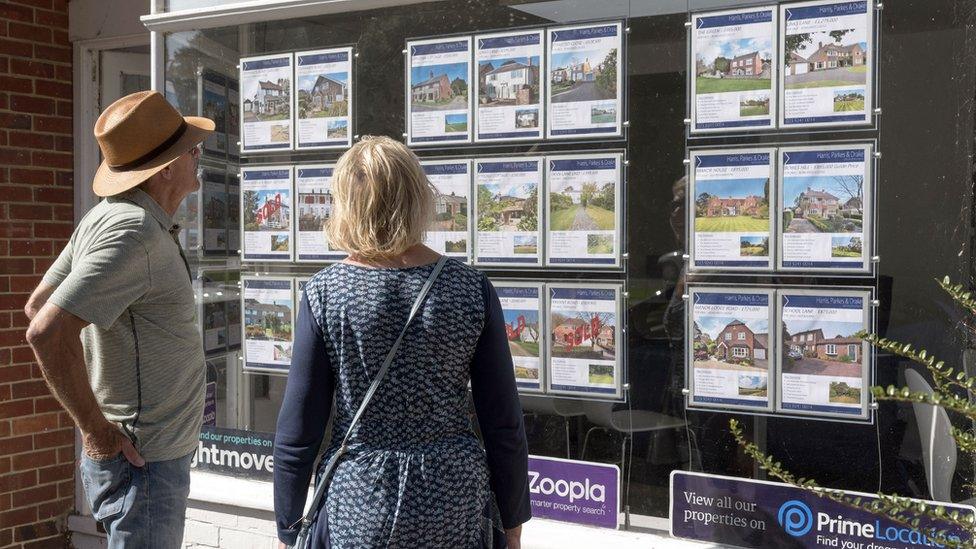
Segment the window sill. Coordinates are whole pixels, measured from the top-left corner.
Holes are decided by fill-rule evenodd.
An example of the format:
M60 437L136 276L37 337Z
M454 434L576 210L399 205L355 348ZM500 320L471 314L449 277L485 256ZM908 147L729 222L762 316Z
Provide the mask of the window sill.
M198 471L191 471L191 478L189 500L194 501L273 512L273 484L269 481L258 481ZM310 503L312 493L310 489L305 506Z

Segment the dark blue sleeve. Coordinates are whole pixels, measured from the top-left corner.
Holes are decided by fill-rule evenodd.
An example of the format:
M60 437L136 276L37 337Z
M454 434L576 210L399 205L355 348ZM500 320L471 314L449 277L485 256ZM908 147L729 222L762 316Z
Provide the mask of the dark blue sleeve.
M303 293L294 332L295 340L292 360L282 404L277 423L274 448L274 505L279 540L290 545L295 542L299 527L290 527L302 517L315 460L324 436L331 409L334 387L334 380L327 353L325 340L318 324L313 317L306 295Z
M475 408L486 451L491 485L500 513L503 526L507 529L516 527L531 518L528 479L528 454L526 437L510 351L500 301L491 283L485 278L484 287L486 321L475 351L471 368L471 385Z

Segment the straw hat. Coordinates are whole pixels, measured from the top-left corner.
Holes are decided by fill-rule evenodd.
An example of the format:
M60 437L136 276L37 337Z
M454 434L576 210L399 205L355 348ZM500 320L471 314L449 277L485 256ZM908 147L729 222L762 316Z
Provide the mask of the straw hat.
M118 194L137 186L170 164L193 147L203 141L215 128L214 122L206 118L190 116L184 117L157 91L143 91L131 94L116 101L104 110L95 123L94 133L104 158L94 177L93 188L96 195L104 197Z

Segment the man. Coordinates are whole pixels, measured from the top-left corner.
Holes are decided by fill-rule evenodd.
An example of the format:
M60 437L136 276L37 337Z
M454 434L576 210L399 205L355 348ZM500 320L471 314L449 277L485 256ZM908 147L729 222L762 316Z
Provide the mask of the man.
M110 105L96 121L94 132L105 159L94 176L93 190L105 199L82 219L69 242L31 296L24 310L31 322L26 335L49 387L77 424L84 443L79 475L95 518L104 524L110 548L181 547L191 458L202 422L205 376L204 354L195 323L195 308L189 268L177 239L178 227L171 218L184 198L200 186L196 174L200 143L215 129L212 120L181 116L159 93L146 91L127 96Z

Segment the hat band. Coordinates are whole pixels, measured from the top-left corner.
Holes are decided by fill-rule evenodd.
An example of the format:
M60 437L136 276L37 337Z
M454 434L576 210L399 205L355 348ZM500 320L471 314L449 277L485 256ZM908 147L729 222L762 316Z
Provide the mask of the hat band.
M188 126L185 120L181 120L181 123L174 133L159 145L145 154L129 162L121 164L108 164L113 170L127 170L138 166L154 158L174 144L181 138L186 131Z

